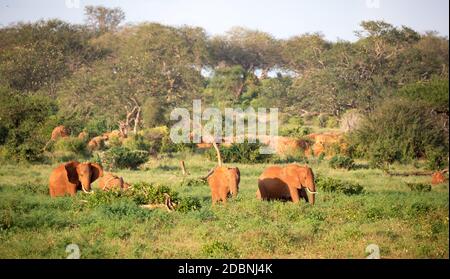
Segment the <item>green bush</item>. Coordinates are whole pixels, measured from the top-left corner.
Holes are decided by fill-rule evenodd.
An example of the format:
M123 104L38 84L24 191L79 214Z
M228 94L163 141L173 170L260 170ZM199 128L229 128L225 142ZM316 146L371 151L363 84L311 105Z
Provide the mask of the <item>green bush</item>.
M151 184L143 182L139 182L141 183L133 184L133 188L127 191L127 195L133 199L135 203L142 204L160 204L165 202L166 198L165 194L168 194L170 197L172 202L176 204L175 210L185 213L186 212L194 210L197 210L201 208L201 204L198 198L190 197L180 197L178 192L174 191L170 187L163 185Z
M187 152L191 152L195 150L197 146L193 143L173 143L169 136L164 136L161 142L160 154L161 153L168 153Z
M97 153L96 157L94 160L102 165L106 170L121 169L135 169L148 160L149 156L149 152L142 150L131 150L125 147L113 147L108 150L103 152Z
M311 128L302 126L297 126L299 127L291 128L285 128L280 130L280 136L292 137L297 138L301 138L311 133L312 132Z
M184 213L188 213L186 212L194 210L198 210L201 208L201 204L199 199L195 197L184 197L186 198L181 198L175 208L178 211Z
M6 160L21 161L42 161L44 158L43 154L45 145L50 139L51 130L55 127L56 122L54 117L57 111L56 103L51 99L38 94L28 96L0 87L0 104L1 136L1 140L4 145L4 149L3 154Z
M430 184L422 183L406 183L406 184L410 189L411 191L420 192L427 192L431 191L432 187Z
M87 153L86 146L85 142L82 140L75 137L68 137L66 138L61 138L56 141L53 146L53 150L55 151L64 152L72 152L78 154L84 155Z
M154 204L164 204L166 198L165 194L169 195L173 203L176 204L175 210L184 213L194 210L198 210L202 207L199 199L194 197L180 197L179 193L165 185L153 184L144 182L140 182L132 185L134 186L126 191L117 190L105 191L97 191L93 194L87 195L83 194L83 199L87 201L88 207L95 208L100 207L110 213L116 213L111 215L111 217L117 214L125 216L139 214L137 215L142 216L142 210L135 205ZM131 206L124 206L128 204Z
M447 158L448 154L445 150L445 148L430 148L426 150L426 168L430 170L441 170L448 166L448 162Z
M313 118L313 123L314 125L319 127L324 128L327 126L327 122L329 118L329 115L325 114L321 114L316 117Z
M104 119L92 119L88 121L84 129L89 135L89 137L92 137L101 135L106 132L110 130L111 127L108 127L108 121Z
M298 116L292 116L294 117L290 117L287 122L288 122L289 125L299 126L303 126L304 124L304 122L302 118Z
M144 138L142 135L136 134L137 135L132 135L125 140L123 142L122 146L131 150L141 150L150 151L151 144L146 140Z
M448 150L448 143L443 132L442 128L437 120L430 111L430 107L426 104L418 101L412 101L404 99L389 99L379 105L374 112L367 117L356 130L352 132L349 138L353 155L358 154L369 158L372 166L377 167L383 167L394 162L404 163L416 159L426 157L426 152L430 153L433 149L442 154L447 154Z
M164 185L151 184L143 182L139 182L141 183L133 184L133 189L130 189L129 194L137 204L159 204L164 202L166 198L164 194L168 194L171 198L172 202L177 203L179 202L179 194L173 190L169 187Z
M346 156L343 156L337 155L333 157L332 157L329 162L329 166L334 169L345 169L350 170L354 168L355 166L354 160Z
M329 117L325 124L326 128L338 128L339 126L339 122L336 117Z
M322 190L326 192L331 192L342 193L346 195L355 195L362 194L364 191L364 187L356 183L349 182L336 179L329 177L324 177L317 175L315 181L316 179L316 187L320 190Z
M269 154L260 154L260 147L262 146L259 142L255 143L249 143L247 139L242 143L233 143L230 147L220 146L219 148L223 162L226 163L262 163L270 161L271 155ZM217 157L216 152L214 148L210 148L205 154L209 160L213 161L217 161Z

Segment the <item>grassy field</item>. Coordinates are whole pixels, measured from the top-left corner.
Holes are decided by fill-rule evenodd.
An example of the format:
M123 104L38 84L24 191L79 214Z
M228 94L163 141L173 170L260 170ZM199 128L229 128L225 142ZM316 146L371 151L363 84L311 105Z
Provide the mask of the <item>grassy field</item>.
M237 165L241 170L240 196L226 205L211 207L210 191L207 185L183 186L179 166L180 158L185 160L191 178L203 176L215 165L199 155L179 155L172 158L153 159L140 171L125 170L116 172L132 183L143 181L165 184L179 192L181 196L198 197L201 201L203 208L185 213L143 209L135 204L119 200L111 204L88 207L82 202L83 194L79 193L78 197L51 199L48 195L47 180L53 165L0 165L0 258L67 258L66 245L74 243L80 247L81 258L363 258L367 256L366 247L370 244L379 245L381 258L449 258L449 195L448 184L434 186L430 192L413 192L407 187L406 182L430 182L431 177L390 177L379 170L363 168L351 171L330 169L326 160L320 162L314 161L309 164L317 174L359 183L366 189L363 194L350 196L319 191L315 207L304 203L262 202L255 199L258 176L267 165ZM397 171L417 170L412 166L400 166L394 166Z

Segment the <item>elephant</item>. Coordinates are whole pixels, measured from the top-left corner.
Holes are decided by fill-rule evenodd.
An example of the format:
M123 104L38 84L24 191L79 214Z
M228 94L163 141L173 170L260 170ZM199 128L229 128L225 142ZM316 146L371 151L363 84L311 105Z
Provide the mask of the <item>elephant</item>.
M314 175L312 169L307 166L300 166L296 164L291 164L284 167L274 166L267 168L260 176L258 182L258 188L256 195L259 200L271 200L275 199L292 201L297 204L302 197L312 205L314 205L315 201L316 188L314 180Z
M99 179L99 186L102 190L107 191L113 189L117 189L126 190L130 188L131 186L127 183L125 183L122 177L119 177L111 173L107 172Z
M103 148L105 144L105 137L103 136L99 136L92 138L88 143L88 148L90 151L99 150Z
M60 165L53 170L49 179L49 184L50 196L53 197L64 196L68 194L72 196L76 194L77 190L81 190L86 193L91 193L91 184L98 178L103 176L103 168L99 165L95 163L80 163L76 161L72 161L61 165Z
M432 174L432 180L431 184L434 185L441 184L445 182L446 180L444 174L447 171L445 170L443 171L438 171Z
M216 143L213 141L213 145L216 150L217 155L218 159L218 166L209 173L206 178L208 183L211 190L212 200L213 205L218 202L222 201L223 203L227 203L227 199L230 194L235 198L237 197L239 189L240 177L240 170L236 167L229 168L223 166L219 150Z
M69 136L69 131L66 127L61 125L54 128L51 135L51 140L55 141L60 138L64 138Z
M79 133L78 138L78 139L83 140L83 141L87 139L89 135L87 132L83 131Z

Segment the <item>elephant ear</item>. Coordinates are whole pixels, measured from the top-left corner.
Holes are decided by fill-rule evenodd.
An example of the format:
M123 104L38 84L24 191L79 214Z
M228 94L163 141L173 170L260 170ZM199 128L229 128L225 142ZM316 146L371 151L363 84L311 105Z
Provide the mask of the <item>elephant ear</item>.
M78 184L79 181L77 169L76 169L79 163L74 161L67 163L64 166L67 173L67 176L70 183L74 184Z
M100 177L104 176L103 175L103 168L98 164L94 163L90 163L91 171L91 183L93 182Z

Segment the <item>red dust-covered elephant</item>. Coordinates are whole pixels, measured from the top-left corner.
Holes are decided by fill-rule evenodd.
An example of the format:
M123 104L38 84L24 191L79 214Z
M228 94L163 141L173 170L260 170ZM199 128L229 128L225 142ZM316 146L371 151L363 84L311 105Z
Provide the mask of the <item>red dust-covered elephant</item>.
M295 203L299 202L300 198L303 198L313 205L315 201L316 188L314 180L314 175L312 169L306 166L300 166L296 164L291 164L284 167L274 166L268 168L260 175L258 182L258 189L256 194L258 199L267 200L290 200Z
M49 189L51 197L55 197L69 195L74 196L79 189L86 193L91 193L91 183L103 175L103 170L101 166L95 163L81 163L74 161L73 161L60 165L52 171L49 180Z
M237 197L239 189L240 177L240 170L236 167L223 167L219 149L214 141L213 145L216 150L218 159L218 166L210 172L207 176L207 181L209 185L211 190L212 202L214 204L221 201L226 204L228 197L230 194L235 198Z

